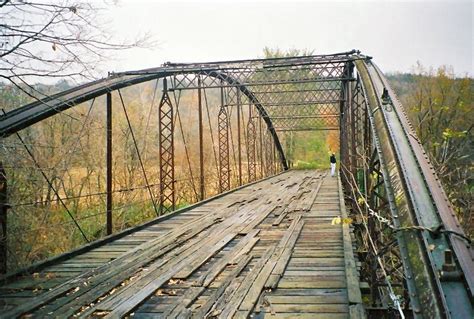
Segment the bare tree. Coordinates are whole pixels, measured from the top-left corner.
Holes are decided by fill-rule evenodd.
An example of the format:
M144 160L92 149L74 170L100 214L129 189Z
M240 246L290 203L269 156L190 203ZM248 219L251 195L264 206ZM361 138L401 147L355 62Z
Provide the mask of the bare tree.
M0 78L20 88L34 89L30 84L43 78L82 78L91 79L97 76L97 66L106 59L109 59L114 51L130 48L147 46L151 44L146 35L130 42L117 42L107 31L101 14L106 8L107 4L100 8L96 2L88 1L64 0L60 1L38 0L0 0Z

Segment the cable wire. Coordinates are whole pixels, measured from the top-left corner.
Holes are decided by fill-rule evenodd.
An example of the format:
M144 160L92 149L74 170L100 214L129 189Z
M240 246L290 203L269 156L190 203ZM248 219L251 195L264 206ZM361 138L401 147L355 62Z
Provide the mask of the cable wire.
M150 185L148 181L148 180L144 167L140 153L134 133L133 129L130 122L123 98L120 90L117 90L119 95L124 112L130 132L132 137L137 154L145 181L154 209L157 216L159 216L159 214L153 195L149 186Z

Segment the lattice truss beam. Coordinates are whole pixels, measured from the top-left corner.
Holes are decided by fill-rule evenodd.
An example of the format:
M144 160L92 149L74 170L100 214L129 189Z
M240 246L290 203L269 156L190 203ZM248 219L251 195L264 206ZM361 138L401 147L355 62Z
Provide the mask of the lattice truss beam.
M175 178L174 135L174 109L167 90L167 79L164 79L163 84L163 94L159 106L159 128L160 180L160 214L174 211L176 202L175 197Z
M356 237L359 244L358 255L363 261L361 271L361 281L367 282L369 287L370 305L377 308L392 309L396 314L399 309L408 310L411 306L407 286L413 278L406 275L406 271L403 267L402 258L408 253L398 243L391 214L389 205L390 201L387 191L387 187L379 154L381 145L378 139L374 136L370 121L371 116L359 77L355 81L346 85L343 91L349 101L342 106L341 127L341 151L342 179L348 197L353 198L350 202L352 206ZM399 188L394 186L395 191Z
M253 61L219 64L199 65L200 69L193 74L188 71L193 65L183 65L183 71L177 72L173 78L173 87L180 90L195 89L198 85L198 73L205 88L233 88L244 87L250 91L266 111L276 131L325 130L339 130L340 104L345 99L342 89L343 82L353 80L352 76L347 70L351 61L346 58L329 58L324 60L311 58L289 62L285 60L277 63L271 60L267 61ZM228 106L236 106L240 104L236 98L236 93L229 95ZM173 67L180 66L173 63ZM259 117L258 113L252 116Z

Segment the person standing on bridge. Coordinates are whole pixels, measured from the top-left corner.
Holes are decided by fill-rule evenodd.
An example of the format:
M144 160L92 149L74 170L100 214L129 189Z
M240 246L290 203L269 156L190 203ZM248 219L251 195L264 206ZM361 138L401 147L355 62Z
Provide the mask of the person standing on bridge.
M332 153L330 157L331 176L335 176L336 166L336 160L335 153Z

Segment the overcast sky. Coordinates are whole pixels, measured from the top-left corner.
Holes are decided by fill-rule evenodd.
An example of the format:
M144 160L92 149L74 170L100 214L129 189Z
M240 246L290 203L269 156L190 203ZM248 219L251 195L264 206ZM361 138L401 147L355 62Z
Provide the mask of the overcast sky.
M274 1L267 0L252 1L169 1L119 0L118 6L113 6L106 12L113 31L123 37L130 38L149 31L159 44L152 50L133 50L120 54L120 60L109 63L105 68L111 71L130 70L157 66L167 61L176 62L198 62L261 57L263 47L286 49L292 48L313 50L317 53L331 53L359 49L363 53L374 57L374 61L386 72L409 72L417 60L426 66L452 65L458 75L473 74L473 8L472 1L453 0L449 1Z

